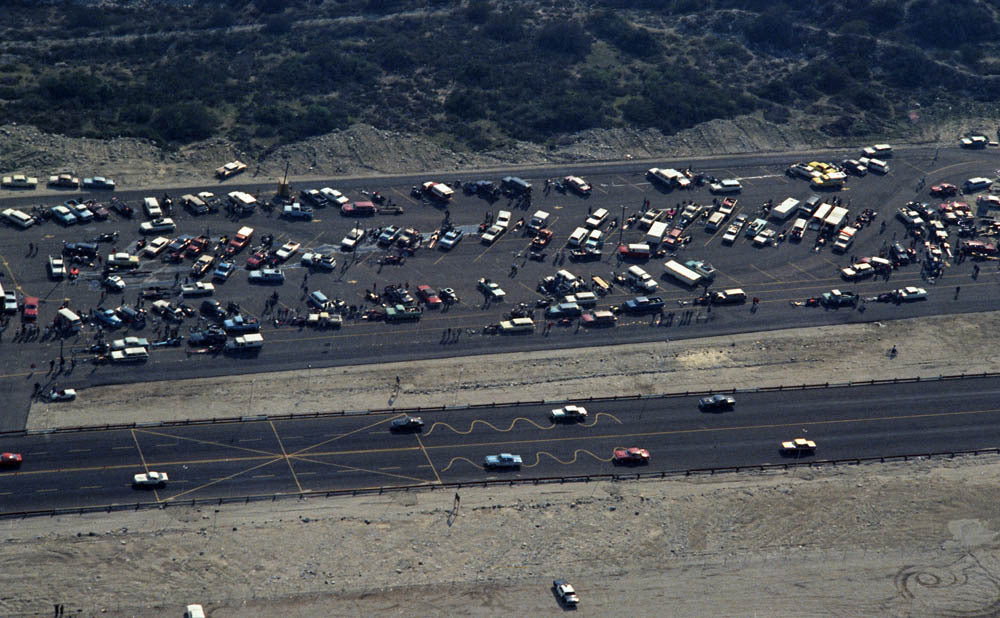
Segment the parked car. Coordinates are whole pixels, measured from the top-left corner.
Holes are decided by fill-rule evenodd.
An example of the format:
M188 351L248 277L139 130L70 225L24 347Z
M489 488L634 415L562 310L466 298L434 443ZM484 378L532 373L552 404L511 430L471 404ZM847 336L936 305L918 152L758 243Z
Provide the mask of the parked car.
M77 394L75 389L61 389L57 390L52 390L47 397L50 402L67 401L75 400Z
M249 283L279 284L283 283L285 279L283 272L279 269L263 269L252 271L249 276Z
M176 226L173 219L169 218L162 218L144 222L140 226L140 232L143 234L151 234L156 233L171 232L175 230Z

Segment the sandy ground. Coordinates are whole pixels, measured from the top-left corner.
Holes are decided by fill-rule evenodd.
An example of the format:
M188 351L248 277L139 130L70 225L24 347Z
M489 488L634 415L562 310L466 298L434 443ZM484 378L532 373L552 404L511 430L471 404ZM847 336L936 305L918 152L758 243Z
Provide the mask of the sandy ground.
M76 402L32 405L28 428L41 428L203 418L341 410L356 410L606 396L869 380L873 378L924 377L1000 370L1000 357L996 347L1000 324L1000 311L853 325L796 329L689 340L433 360L416 363L394 363L80 389ZM899 355L891 360L886 352L895 344ZM395 376L400 376L400 390L395 392Z
M31 567L0 570L0 615L51 616L53 603L65 603L68 616L177 616L187 602L202 602L213 616L325 616L556 615L560 612L549 586L553 577L568 577L582 593L579 615L642 614L685 616L815 615L982 616L1000 613L1000 525L995 506L1000 496L1000 458L987 457L636 482L461 490L460 503L447 491L204 508L172 507L165 510L0 522L6 530L0 561ZM254 410L309 411L332 399L348 409L386 406L395 374L403 379L396 406L568 396L583 393L628 393L909 376L997 370L996 344L1000 312L630 346L549 352L318 371L306 381L285 373L145 386L88 389L70 406L37 406L31 413L32 426L132 420L131 410L142 409L145 419L177 418L176 410L205 388L243 389L236 380L256 380ZM210 415L239 415L243 409L210 408ZM895 343L900 356L890 361L885 353Z

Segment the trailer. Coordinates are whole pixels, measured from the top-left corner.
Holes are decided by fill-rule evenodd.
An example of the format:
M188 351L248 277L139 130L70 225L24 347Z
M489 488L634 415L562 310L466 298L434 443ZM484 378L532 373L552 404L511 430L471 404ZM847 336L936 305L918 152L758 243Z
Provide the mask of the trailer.
M655 221L651 226L645 238L645 243L651 246L658 246L661 242L668 229L668 223L663 221Z
M770 215L770 219L782 222L786 221L797 212L800 204L800 201L791 197L789 197L771 210Z
M692 287L697 285L705 279L699 274L675 260L671 260L665 263L666 274L670 276L679 282L687 286Z

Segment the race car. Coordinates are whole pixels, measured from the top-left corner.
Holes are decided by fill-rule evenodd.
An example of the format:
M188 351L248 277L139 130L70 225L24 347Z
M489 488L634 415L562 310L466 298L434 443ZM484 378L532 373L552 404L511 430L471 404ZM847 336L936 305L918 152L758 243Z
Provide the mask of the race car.
M639 465L648 464L650 459L650 453L647 449L635 447L617 448L613 450L613 463L617 465Z

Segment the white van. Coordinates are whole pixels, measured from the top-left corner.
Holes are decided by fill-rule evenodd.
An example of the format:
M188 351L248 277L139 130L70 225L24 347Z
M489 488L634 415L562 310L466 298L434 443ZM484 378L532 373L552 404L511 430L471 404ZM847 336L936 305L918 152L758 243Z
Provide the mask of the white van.
M967 193L980 191L989 188L992 183L990 179L983 177L974 177L966 180L963 184L963 191Z
M570 295L566 295L561 302L568 303L575 303L584 308L591 308L596 307L598 300L597 295L592 292L582 291Z
M716 232L726 219L726 215L721 212L715 212L709 216L709 217L705 227L706 232Z
M667 232L668 228L668 223L663 221L655 221L650 227L645 239L646 244L653 246L659 245L662 241L664 236Z
M579 247L584 241L588 237L589 230L583 227L577 227L574 231L570 236L568 240L568 244L572 246Z
M608 211L604 208L597 208L587 219L585 223L586 226L592 228L598 228L604 223L608 216Z
M882 174L885 174L889 172L889 164L885 161L878 159L872 158L868 160L866 167L871 171Z
M57 311L56 322L61 329L72 332L78 332L82 326L82 320L77 314L68 308L63 307Z
M635 288L645 292L650 292L656 290L658 286L656 281L643 269L636 265L629 267L626 273L626 280L628 284Z
M157 198L153 197L146 197L144 200L144 211L149 218L157 219L163 217L163 213Z
M548 212L541 210L537 210L533 215L528 224L528 229L532 231L536 232L546 227L550 215Z
M3 216L7 221L24 229L28 228L36 222L32 216L22 211L10 208L3 210Z
M133 363L144 362L149 359L149 354L146 348L142 347L129 347L122 350L113 350L111 353L111 361L119 363Z
M802 218L797 218L793 224L791 231L791 238L795 240L801 240L806 230L808 223L806 219Z

